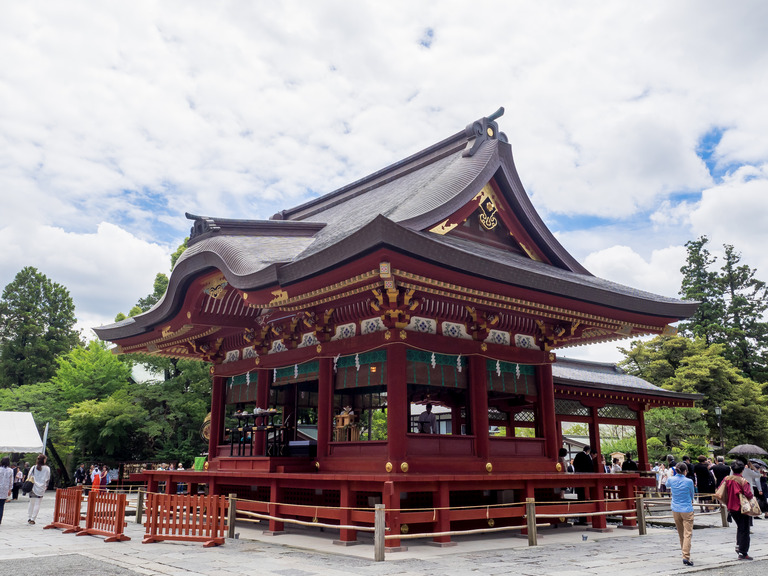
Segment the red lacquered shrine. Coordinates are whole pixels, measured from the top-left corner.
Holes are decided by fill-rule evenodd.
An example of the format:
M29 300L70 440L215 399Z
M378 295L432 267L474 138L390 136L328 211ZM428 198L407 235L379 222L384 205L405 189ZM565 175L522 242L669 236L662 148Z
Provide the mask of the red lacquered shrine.
M100 338L116 343L118 353L146 353L211 362L213 379L208 470L144 473L151 491L161 482L206 483L213 494L237 493L241 498L295 505L281 513L345 525L372 522L372 513L353 510L385 503L390 530L445 531L478 522L477 508L451 509L536 499L552 500L553 490L564 485L584 487L591 498L602 499L606 486L617 486L624 496L652 481L641 474L565 474L558 462L562 422L586 423L593 447L600 444L599 423L631 424L644 439L644 411L653 406L692 406L697 397L665 391L608 366L556 360L556 349L639 336L674 333L669 324L692 315L697 305L648 293L594 277L569 255L539 218L517 175L509 143L494 121L501 113L474 122L459 133L345 187L262 221L195 217L188 247L174 268L165 297L149 312L96 330ZM437 433L419 433L419 415L432 403ZM640 469L649 470L644 442L638 445ZM355 541L355 530L342 529L340 541ZM605 516L594 516L592 526L605 528ZM496 524L521 520L499 515Z

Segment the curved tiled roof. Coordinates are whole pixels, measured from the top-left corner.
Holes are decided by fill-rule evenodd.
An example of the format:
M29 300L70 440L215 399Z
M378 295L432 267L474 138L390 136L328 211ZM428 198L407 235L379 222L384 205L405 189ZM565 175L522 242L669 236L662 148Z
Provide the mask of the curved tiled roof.
M615 364L600 363L561 357L552 365L553 380L555 384L574 385L605 390L623 391L629 393L640 393L691 400L699 400L704 397L699 394L685 394L664 389L633 375L627 374Z
M195 276L213 268L221 270L231 285L246 291L290 284L331 269L376 248L388 247L439 265L513 285L638 313L666 317L673 321L693 314L696 304L650 294L592 276L560 245L538 216L516 173L510 146L487 117L441 142L354 183L292 209L277 214L269 222L188 216L195 220L189 245L172 272L167 293L151 311L122 323L96 329L97 334L104 339L125 338L173 316L181 305L183 288ZM551 263L536 262L521 255L454 237L425 232L471 202L492 178L524 230Z

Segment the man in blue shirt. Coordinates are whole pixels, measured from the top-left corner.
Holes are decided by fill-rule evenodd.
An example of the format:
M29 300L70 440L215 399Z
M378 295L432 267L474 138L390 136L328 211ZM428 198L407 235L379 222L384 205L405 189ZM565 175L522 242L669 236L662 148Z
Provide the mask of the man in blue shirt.
M690 552L694 518L693 506L694 492L694 485L692 480L687 477L689 467L682 461L675 466L676 474L668 479L666 483L667 489L671 491L671 508L678 533L683 557L683 564L687 566L693 566L690 556Z

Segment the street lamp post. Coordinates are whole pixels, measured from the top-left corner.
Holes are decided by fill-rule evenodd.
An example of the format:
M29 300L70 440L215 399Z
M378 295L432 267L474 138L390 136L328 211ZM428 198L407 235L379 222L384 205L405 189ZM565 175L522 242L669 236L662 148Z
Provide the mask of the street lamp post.
M724 454L723 437L722 422L721 418L722 414L722 409L720 406L716 406L714 410L718 420L718 424L720 436L720 451L723 456Z

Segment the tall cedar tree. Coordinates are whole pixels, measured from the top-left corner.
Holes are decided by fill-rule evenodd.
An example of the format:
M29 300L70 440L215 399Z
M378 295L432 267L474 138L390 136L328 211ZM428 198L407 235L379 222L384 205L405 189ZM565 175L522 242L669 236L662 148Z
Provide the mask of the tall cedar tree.
M697 240L686 242L687 255L686 264L679 270L683 275L682 285L679 294L686 300L699 301L700 304L695 314L688 321L679 323L679 332L697 338L702 338L708 344L722 341L723 334L724 302L717 273L709 270L710 266L716 262L716 258L710 254L706 246L709 241L705 235Z
M724 245L725 252L724 263L721 269L720 279L725 305L724 323L725 327L724 342L726 346L725 356L747 376L758 382L768 382L768 374L766 368L766 360L768 344L768 324L763 319L768 306L768 289L765 283L755 278L756 271L741 263L741 255L730 245Z
M56 358L72 350L79 342L79 336L74 327L76 322L74 304L68 290L61 285L52 281L33 267L24 267L5 288L0 299L0 387L11 387L44 382L53 376L57 368Z
M706 246L709 241L705 235L697 240L686 243L688 254L686 264L681 270L683 278L680 294L687 300L699 300L701 304L695 315L686 322L680 323L679 329L682 334L703 339L708 344L721 344L725 345L724 356L746 376L760 383L768 382L768 324L762 319L768 307L768 290L765 283L755 278L756 271L741 263L741 255L730 245L724 245L724 263L718 271L710 269L717 259L711 255Z

